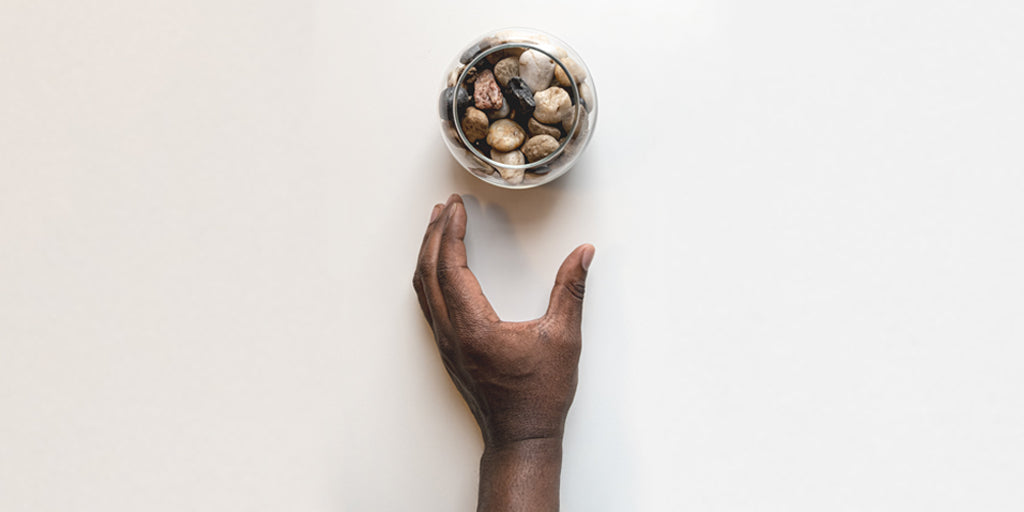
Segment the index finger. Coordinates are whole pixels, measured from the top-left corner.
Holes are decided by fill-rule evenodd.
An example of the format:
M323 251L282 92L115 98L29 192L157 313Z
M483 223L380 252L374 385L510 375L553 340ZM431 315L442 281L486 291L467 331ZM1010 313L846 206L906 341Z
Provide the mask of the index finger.
M454 325L465 325L483 320L492 323L501 321L483 292L478 280L469 268L464 239L466 234L467 214L461 198L457 198L450 211L446 212L448 218L442 232L437 270L438 283L448 309L449 318Z

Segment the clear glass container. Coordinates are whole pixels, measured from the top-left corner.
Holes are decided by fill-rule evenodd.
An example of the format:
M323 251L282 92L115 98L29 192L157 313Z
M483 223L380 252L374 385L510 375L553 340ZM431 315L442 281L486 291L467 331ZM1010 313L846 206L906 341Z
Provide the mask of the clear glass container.
M475 40L456 57L444 72L439 99L439 110L442 137L453 156L467 171L490 184L509 189L524 189L536 187L552 181L568 172L587 146L596 125L598 109L596 92L591 74L580 56L564 42L549 34L529 28L509 28L491 32Z

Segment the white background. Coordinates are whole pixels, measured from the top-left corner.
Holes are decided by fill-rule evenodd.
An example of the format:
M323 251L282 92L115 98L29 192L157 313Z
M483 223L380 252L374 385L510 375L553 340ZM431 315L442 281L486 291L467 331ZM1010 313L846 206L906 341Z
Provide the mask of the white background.
M569 419L563 473L563 509L573 511L1018 511L1024 509L1024 9L1019 1L865 1L395 2L187 1L105 2L4 0L0 6L0 511L444 511L473 510L480 440L470 416L442 370L409 282L430 207L454 191L467 195L470 262L502 316L522 320L542 312L559 261L582 241L598 247L588 288L579 392ZM602 110L591 146L571 174L538 190L515 192L488 187L457 167L437 133L436 98L443 68L473 37L501 26L534 26L572 43L592 69Z

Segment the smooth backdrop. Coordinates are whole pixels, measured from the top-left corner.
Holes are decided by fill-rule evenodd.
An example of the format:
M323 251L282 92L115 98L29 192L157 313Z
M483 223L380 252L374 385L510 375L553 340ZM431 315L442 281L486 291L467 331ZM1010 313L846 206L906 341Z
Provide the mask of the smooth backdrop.
M597 247L587 294L579 391L567 427L562 497L566 511L1020 511L1024 505L1024 8L1020 1L880 0L477 2L204 0L111 1L0 1L0 511L472 511L481 444L474 424L440 364L410 284L416 255L431 206L458 191L469 205L469 262L504 319L526 319L543 312L556 268L574 246L589 241ZM502 26L532 26L554 33L575 47L591 68L602 110L591 146L570 175L538 190L513 192L491 188L458 168L439 139L436 101L444 66L474 37Z

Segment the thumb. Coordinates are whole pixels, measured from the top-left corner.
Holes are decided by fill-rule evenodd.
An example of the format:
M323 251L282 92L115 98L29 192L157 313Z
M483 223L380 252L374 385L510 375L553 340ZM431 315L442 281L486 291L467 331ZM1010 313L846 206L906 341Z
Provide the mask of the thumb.
M547 316L558 316L572 320L578 323L582 317L582 310L587 272L595 253L595 247L589 244L585 244L578 247L564 260L557 274L555 284L551 294Z

